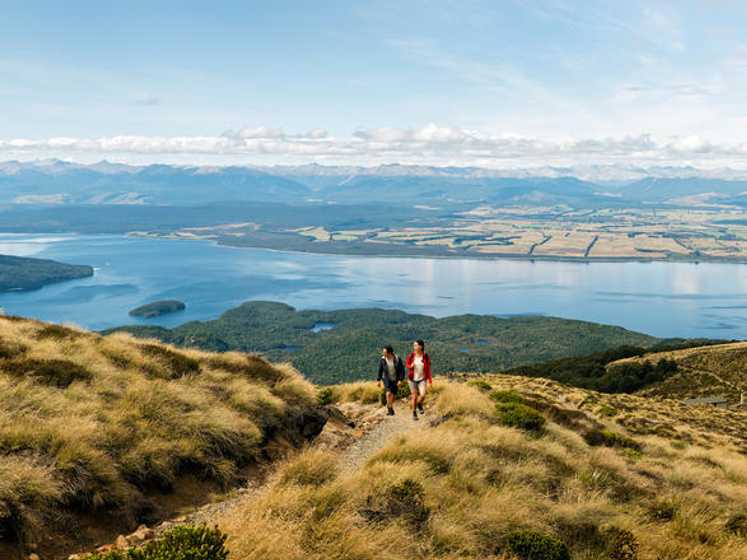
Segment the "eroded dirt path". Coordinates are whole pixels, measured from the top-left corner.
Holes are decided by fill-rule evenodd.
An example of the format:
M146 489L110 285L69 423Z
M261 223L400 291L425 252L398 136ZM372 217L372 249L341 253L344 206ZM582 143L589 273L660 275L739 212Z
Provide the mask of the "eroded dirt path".
M374 405L363 405L347 403L340 406L341 415L331 417L324 430L310 446L315 448L328 449L338 452L338 463L341 475L351 474L364 465L371 456L400 436L427 425L433 412L426 411L425 416L421 416L419 421L414 421L406 402L397 402L395 408L396 412L395 416L387 416L385 407ZM186 514L164 522L151 530L147 530L148 539L158 535L178 525L206 523L212 525L221 517L230 515L233 510L242 506L247 501L253 501L269 488L268 480L275 466L269 466L264 475L257 478L226 496ZM127 536L122 536L117 540L123 544L136 545L143 543L141 539L132 538L137 532ZM104 546L108 549L118 548L113 544Z

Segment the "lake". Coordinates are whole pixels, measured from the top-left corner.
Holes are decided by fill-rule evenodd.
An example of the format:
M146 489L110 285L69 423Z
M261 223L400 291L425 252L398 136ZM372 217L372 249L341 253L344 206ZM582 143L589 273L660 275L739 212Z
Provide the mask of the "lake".
M747 338L747 265L720 263L584 263L543 261L393 258L303 254L254 249L222 247L205 241L178 241L110 236L22 235L0 234L0 253L39 257L95 266L95 277L52 285L33 292L0 294L0 306L8 313L99 329L133 323L172 326L191 320L211 319L249 299L282 301L300 309L311 308L389 307L439 316L467 313L506 315L541 314L613 324L659 336ZM185 311L148 320L140 320L127 316L130 309L160 299L178 299L188 304Z

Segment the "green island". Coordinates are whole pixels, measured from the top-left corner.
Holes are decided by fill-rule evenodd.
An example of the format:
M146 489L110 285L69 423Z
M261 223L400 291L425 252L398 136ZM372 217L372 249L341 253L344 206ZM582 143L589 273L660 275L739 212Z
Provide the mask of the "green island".
M50 260L6 255L0 255L0 292L35 290L49 284L70 280L84 278L92 276L94 272L92 266L66 264Z
M128 315L147 319L153 318L172 313L183 311L186 307L185 303L177 300L161 300L140 306L130 311Z
M289 361L313 382L327 384L370 378L375 375L380 348L391 343L397 353L406 354L414 338L426 339L436 374L467 371L490 372L571 356L581 356L626 345L648 348L660 341L654 337L619 327L544 316L517 316L504 318L487 315L463 315L440 318L385 309L352 309L328 311L298 310L283 303L252 301L226 312L217 320L190 322L172 329L153 326L127 326L112 330L127 331L139 337L149 337L180 346L188 346L215 351L235 350L260 353L274 361Z

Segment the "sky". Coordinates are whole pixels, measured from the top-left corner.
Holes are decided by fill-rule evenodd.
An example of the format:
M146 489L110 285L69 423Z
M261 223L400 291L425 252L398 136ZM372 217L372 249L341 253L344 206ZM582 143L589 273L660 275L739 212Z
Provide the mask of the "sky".
M502 0L192 1L3 1L0 5L0 160L54 158L88 161L272 164L276 163L477 165L496 168L601 164L747 167L747 2L722 0L641 1Z

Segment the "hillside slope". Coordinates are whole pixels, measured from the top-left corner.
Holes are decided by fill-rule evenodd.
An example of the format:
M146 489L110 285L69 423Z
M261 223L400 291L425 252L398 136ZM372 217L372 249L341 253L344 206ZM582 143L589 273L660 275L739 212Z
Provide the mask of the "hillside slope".
M343 558L366 560L488 558L511 560L703 560L737 560L747 557L747 444L747 414L625 395L603 395L543 380L506 376L485 376L465 383L438 381L425 414L415 428L402 433L397 427L403 420L385 418L395 435L350 470L347 454L313 448L285 464L262 492L211 517L228 536L227 546L232 560L279 560ZM332 388L336 398L369 400L377 394L372 384Z
M314 387L287 365L275 366L255 356L231 353L218 355L192 350L179 351L154 341L136 340L123 333L105 337L56 325L9 317L0 317L0 558L10 558L23 545L35 544L43 557L94 544L142 522L149 523L172 515L182 507L206 502L212 493L228 489L252 475L260 465L320 433L326 419L317 406Z
M739 403L741 391L747 393L747 342L731 343L705 346L673 351L653 353L639 358L631 358L613 362L608 365L608 370L614 374L615 370L631 363L646 363L656 364L664 360L671 360L677 364L677 372L665 380L643 391L643 395L677 398L681 399L714 396L723 396L732 404Z
M624 345L647 347L658 341L653 337L614 326L543 316L522 316L503 318L487 315L463 315L440 318L385 309L350 309L330 311L298 310L283 303L252 301L226 312L218 320L188 323L173 329L133 326L120 329L139 336L153 337L177 345L195 346L211 350L232 350L261 352L274 361L290 361L313 382L327 384L370 378L375 372L382 345L392 344L396 352L405 354L415 338L426 339L436 374L457 371L486 372L568 356L583 355Z

